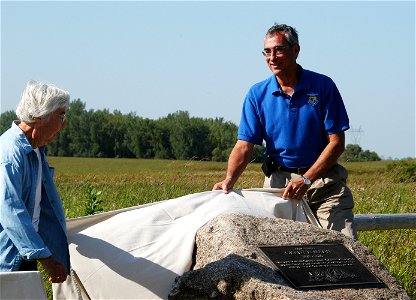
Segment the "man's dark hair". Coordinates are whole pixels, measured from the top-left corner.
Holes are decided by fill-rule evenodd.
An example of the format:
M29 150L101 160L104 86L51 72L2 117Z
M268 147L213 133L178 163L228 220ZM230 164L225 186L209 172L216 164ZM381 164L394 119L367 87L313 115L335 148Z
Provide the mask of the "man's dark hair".
M293 27L289 26L285 24L279 24L275 23L272 27L269 28L266 34L266 36L270 36L276 34L274 33L279 33L283 32L289 45L292 46L296 44L299 44L298 39L298 35L297 30Z

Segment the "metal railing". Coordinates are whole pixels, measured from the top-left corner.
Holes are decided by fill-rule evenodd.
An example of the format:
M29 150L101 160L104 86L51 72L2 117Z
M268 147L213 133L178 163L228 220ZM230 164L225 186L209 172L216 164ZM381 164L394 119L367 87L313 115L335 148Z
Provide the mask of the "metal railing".
M407 213L403 214L354 214L354 222L358 231L382 230L401 229L416 229L416 213Z

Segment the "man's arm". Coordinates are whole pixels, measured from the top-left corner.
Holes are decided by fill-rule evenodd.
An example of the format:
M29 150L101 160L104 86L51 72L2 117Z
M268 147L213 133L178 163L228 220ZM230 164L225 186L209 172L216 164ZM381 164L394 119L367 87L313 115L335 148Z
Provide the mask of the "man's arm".
M304 175L313 182L319 178L333 166L337 161L337 160L344 151L345 149L345 134L343 131L335 134L328 135L328 143L316 161ZM306 192L309 187L304 184L303 179L299 179L290 182L286 188L284 192L282 197L286 199L288 198L295 199L301 199Z
M232 189L235 183L239 177L243 172L248 164L251 160L253 152L254 144L242 140L238 140L231 153L228 162L226 177L224 180L214 185L213 190L222 190L226 193L228 193L228 190Z

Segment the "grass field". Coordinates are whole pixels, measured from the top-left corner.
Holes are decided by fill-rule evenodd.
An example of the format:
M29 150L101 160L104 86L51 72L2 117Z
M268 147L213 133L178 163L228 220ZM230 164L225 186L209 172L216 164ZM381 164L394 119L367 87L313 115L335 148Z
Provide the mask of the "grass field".
M178 197L189 194L210 190L215 183L223 179L226 168L226 163L192 161L147 160L141 159L97 159L49 157L50 165L56 168L55 181L63 202L67 218L77 217L85 215L87 202L91 201L91 191L92 187L100 195L94 194L101 202L97 202L97 207L107 211ZM350 171L349 185L353 192L356 204L354 213L416 213L415 197L416 193L416 182L397 183L386 167L389 162L382 161L367 163L349 163L343 165ZM406 290L412 298L416 300L416 230L392 230L384 231L359 232L359 240L373 252ZM234 188L262 187L264 178L259 164L250 164Z

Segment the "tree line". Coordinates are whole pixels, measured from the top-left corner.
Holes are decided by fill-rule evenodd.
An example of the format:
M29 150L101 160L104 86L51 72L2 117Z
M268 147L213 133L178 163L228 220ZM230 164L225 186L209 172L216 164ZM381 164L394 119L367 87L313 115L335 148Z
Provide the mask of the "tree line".
M59 133L56 140L47 146L48 155L57 156L124 158L150 158L187 160L192 159L201 160L226 161L237 139L237 126L231 122L226 122L223 118L207 119L195 117L190 117L187 111L179 111L156 120L140 117L133 113L123 114L118 111L110 112L106 110L86 110L86 104L79 99L71 101L66 117L67 127ZM8 129L16 116L12 110L1 114L0 127L0 134ZM261 159L264 151L261 147L256 147L256 153L254 159Z
M123 158L150 158L162 159L226 161L237 139L237 126L231 122L226 122L223 118L207 119L196 117L191 117L187 111L178 111L156 120L140 117L133 113L123 114L118 111L110 112L106 109L102 110L86 110L86 104L79 99L71 101L67 116L67 127L59 133L56 140L47 146L48 155L57 156ZM381 160L375 152L363 151L359 145L347 145L344 154L340 157L340 161L366 161ZM0 134L7 130L16 118L15 112L8 111L1 114L0 121ZM263 162L265 147L255 146L253 158L254 162Z
M377 153L373 151L365 150L362 149L359 145L355 144L347 144L345 150L339 159L341 161L355 162L372 161L380 161L381 159Z

